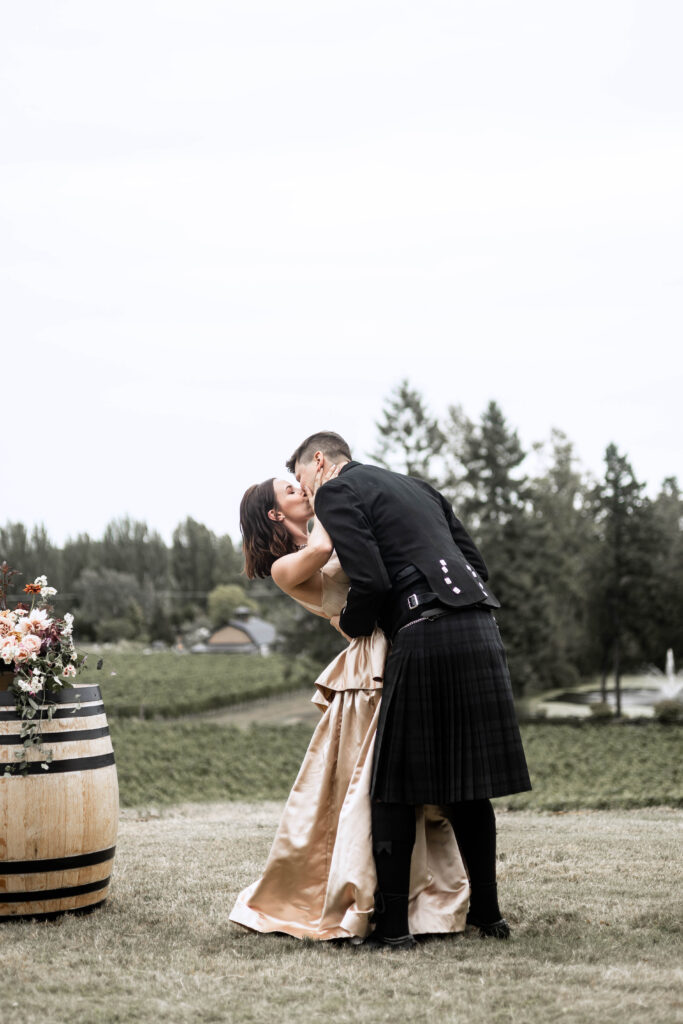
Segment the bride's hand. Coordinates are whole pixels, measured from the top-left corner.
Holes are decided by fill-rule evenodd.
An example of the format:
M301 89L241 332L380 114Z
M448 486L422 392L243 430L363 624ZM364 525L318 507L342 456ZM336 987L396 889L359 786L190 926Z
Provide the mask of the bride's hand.
M325 467L322 463L317 467L312 489L306 489L306 492L313 506L319 488L339 474L341 467L337 467L335 463L329 467Z
M309 534L307 547L311 549L313 548L321 552L332 553L333 545L331 538L320 521L316 518L313 522L313 526Z

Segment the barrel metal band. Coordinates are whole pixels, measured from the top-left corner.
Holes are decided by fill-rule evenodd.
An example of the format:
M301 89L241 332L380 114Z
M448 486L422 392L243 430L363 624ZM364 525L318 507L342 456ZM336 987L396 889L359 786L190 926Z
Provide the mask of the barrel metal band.
M63 708L54 710L50 720L61 719L69 717L76 718L93 716L105 713L103 702L93 705L84 705L80 707L72 708ZM0 710L0 721L16 721L22 718L15 708L11 710Z
M42 743L62 743L82 741L99 738L109 735L109 728L106 726L101 728L80 730L66 730L59 732L41 733L40 738ZM7 734L0 733L0 747L6 745L15 745L23 743L23 738L19 733Z
M81 758L62 759L50 762L33 761L29 762L27 768L15 774L12 778L18 778L27 774L49 774L97 769L115 764L114 752ZM0 777L4 774L5 770L14 767L15 762L0 762ZM47 763L47 768L42 768L43 763Z
M0 893L0 905L7 903L40 902L82 895L106 888L110 883L111 875L104 879L76 886L59 888L58 889L23 892Z
M106 849L83 854L49 859L22 861L0 861L0 875L22 874L68 870L89 866L102 863L113 858L115 853L116 846Z
M67 703L100 700L101 694L99 686L82 686L78 687L66 687L46 694L41 698L45 705L60 703ZM0 691L0 705L15 705L17 696L11 691Z

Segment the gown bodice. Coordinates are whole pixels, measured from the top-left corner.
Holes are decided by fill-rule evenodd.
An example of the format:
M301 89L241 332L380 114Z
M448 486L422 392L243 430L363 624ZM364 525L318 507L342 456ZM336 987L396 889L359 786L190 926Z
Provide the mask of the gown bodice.
M312 701L323 708L328 706L334 692L345 690L370 690L381 689L388 644L383 632L377 627L371 636L357 637L326 667L316 681L316 692ZM320 605L295 599L306 609L329 619L340 613L346 602L350 582L341 565L338 557L334 551L321 570L322 595Z
M342 568L338 557L334 551L330 558L320 571L322 588L322 604L316 604L302 601L298 602L308 610L326 617L330 618L340 613L346 602L350 582Z

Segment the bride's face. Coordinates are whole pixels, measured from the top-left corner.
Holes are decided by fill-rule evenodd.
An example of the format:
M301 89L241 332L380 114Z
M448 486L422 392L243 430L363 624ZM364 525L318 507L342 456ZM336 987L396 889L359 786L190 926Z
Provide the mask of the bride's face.
M273 484L278 510L289 520L297 524L305 523L311 518L313 514L309 500L302 490L288 481L276 479Z

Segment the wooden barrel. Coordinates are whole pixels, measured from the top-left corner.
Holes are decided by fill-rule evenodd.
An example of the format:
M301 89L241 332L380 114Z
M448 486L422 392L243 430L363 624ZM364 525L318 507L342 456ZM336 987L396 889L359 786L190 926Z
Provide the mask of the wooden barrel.
M100 690L98 686L76 685L49 695L49 701L55 704L53 719L42 721L42 746L52 751L53 759L46 770L41 767L45 755L29 749L29 771L18 776L3 776L6 765L16 764L15 752L21 746L21 720L14 707L14 695L7 690L8 676L4 672L0 678L0 921L24 915L42 916L98 906L108 897L118 825L118 785L114 755Z

